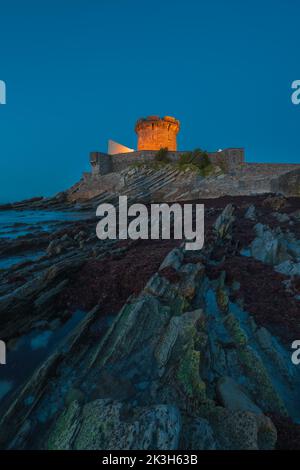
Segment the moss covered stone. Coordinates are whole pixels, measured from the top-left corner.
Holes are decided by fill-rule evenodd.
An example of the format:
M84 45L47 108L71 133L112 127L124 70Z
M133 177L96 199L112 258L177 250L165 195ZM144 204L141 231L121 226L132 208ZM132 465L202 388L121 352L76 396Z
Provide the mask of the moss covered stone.
M224 324L229 332L234 342L237 347L244 346L248 343L248 338L246 334L241 327L238 319L231 313L224 318Z
M286 407L274 388L267 371L260 358L255 353L251 347L247 346L246 347L239 349L239 359L246 373L253 382L256 401L264 410L271 412L277 412L283 415L287 415Z
M72 444L78 428L81 409L79 402L75 400L66 408L58 418L51 431L48 441L48 446L47 446L49 450L68 450L72 448Z
M189 349L184 356L181 361L177 373L177 378L185 394L191 399L201 399L205 398L205 394L206 388L205 383L201 380L199 372L200 362L200 352L195 350Z

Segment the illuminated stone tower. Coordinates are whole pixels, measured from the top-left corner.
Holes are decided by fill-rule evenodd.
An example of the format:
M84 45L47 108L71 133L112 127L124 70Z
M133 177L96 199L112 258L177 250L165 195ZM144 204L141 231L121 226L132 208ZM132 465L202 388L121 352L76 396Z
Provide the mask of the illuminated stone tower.
M146 118L142 118L137 121L135 128L138 138L137 150L157 150L167 147L169 151L176 151L177 149L176 137L180 127L180 122L173 117L166 116L162 118L158 116L149 116Z

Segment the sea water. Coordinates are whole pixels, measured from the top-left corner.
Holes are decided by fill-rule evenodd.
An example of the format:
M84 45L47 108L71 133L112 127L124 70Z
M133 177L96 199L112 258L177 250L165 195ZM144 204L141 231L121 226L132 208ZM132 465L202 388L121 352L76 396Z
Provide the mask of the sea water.
M15 239L29 235L37 235L40 233L50 232L61 228L66 224L73 221L88 219L91 215L90 213L54 211L30 210L26 210L22 211L18 210L8 210L6 211L0 211L0 241ZM7 256L0 257L0 269L6 269L14 265L24 261L30 260L34 261L44 254L44 251L39 250L29 251L23 253L11 254Z
M49 211L35 210L25 210L23 211L11 210L0 211L0 238L15 238L39 231L49 232L53 230L59 223L63 225L64 222L70 222L85 219L91 216L90 214L78 212Z
M85 317L86 312L78 310L71 315L69 319L55 328L51 329L50 328L42 330L38 328L32 330L28 333L18 338L7 346L7 356L6 365L0 366L0 406L3 399L9 397L10 393L23 384L27 380L37 367L51 355L65 339Z

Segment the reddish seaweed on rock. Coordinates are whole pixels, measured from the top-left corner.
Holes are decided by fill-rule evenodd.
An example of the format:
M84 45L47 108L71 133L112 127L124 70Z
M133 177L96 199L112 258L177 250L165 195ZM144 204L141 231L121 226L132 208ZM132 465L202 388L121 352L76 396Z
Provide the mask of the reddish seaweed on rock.
M112 256L108 254L105 258L88 260L80 270L73 274L68 285L58 299L58 303L62 309L67 309L71 311L78 309L89 310L97 304L100 304L104 312L109 314L118 312L131 295L138 295L152 275L157 271L161 263L166 255L173 247L178 245L178 241L166 240L157 241L145 240L140 240L133 243L129 241L121 242L120 246L123 248L127 246L127 250L117 255Z
M300 424L295 423L291 418L276 414L270 414L268 415L276 427L277 433L277 437L276 450L300 450Z
M268 265L249 257L237 256L230 256L217 266L211 266L207 265L207 274L212 279L217 279L224 270L226 273L226 281L229 286L234 281L238 281L240 285L239 291L231 295L231 300L235 301L238 298L243 299L244 305L244 309L253 315L258 324L268 328L284 340L289 342L297 337L300 337L300 301L296 299L286 288L284 283L287 279L286 276L275 271L272 266Z

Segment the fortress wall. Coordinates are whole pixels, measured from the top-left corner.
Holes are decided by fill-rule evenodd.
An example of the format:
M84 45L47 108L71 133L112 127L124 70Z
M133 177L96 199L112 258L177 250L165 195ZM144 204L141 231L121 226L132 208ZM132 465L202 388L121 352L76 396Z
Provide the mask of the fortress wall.
M300 169L300 164L294 163L296 164L282 163L244 163L241 168L241 171L246 174L253 176L253 175L271 177L277 177L285 173L292 171L296 169Z
M234 171L240 167L244 162L244 149L240 148L230 148L218 152L214 152L208 153L209 157L213 164L217 165L224 169L225 171L230 172Z
M244 163L240 168L236 175L239 181L239 189L245 191L255 193L263 193L275 191L276 183L281 176L281 175L285 175L296 169L300 170L300 164L289 164L281 163L283 164L263 163Z
M125 169L130 165L137 162L142 162L151 161L155 158L156 151L133 151L135 152L113 155L111 156L112 166L112 171L119 172Z
M298 167L296 170L283 174L278 177L271 180L271 190L275 192L279 192L287 196L291 196L298 197L300 196L300 172Z
M112 167L112 171L119 172L125 169L130 165L136 162L142 162L153 161L157 152L158 151L152 151L142 150L129 153L119 154L111 156ZM244 163L244 149L227 149L219 152L214 152L208 153L209 157L213 164L220 165L221 167L225 167L225 171L232 171L241 164ZM189 152L187 151L171 151L167 153L171 160L175 162L179 159L179 155Z
M90 155L90 161L92 169L92 174L96 174L95 175L99 174L104 175L112 172L113 171L112 167L112 163L111 156L106 153L98 152L91 152Z
M120 154L111 156L112 164L112 171L119 172L125 169L130 165L139 162L145 162L154 161L157 151L148 150L140 150L142 151L137 151L129 153ZM173 152L168 152L169 158L174 161L178 160L180 154L185 152L179 152L175 151Z
M268 190L270 180L293 170L300 168L300 164L292 164L284 163L280 164L274 163L246 163L244 159L244 149L238 148L231 148L216 152L208 153L209 157L214 164L218 165L226 172L242 179L241 185L253 184L254 179L258 179L256 185L262 189ZM92 175L105 175L109 173L119 173L124 170L129 166L137 162L145 162L154 160L157 151L140 150L128 153L110 155L99 152L91 152ZM186 151L171 151L167 154L172 161L177 161L180 154L188 153Z

